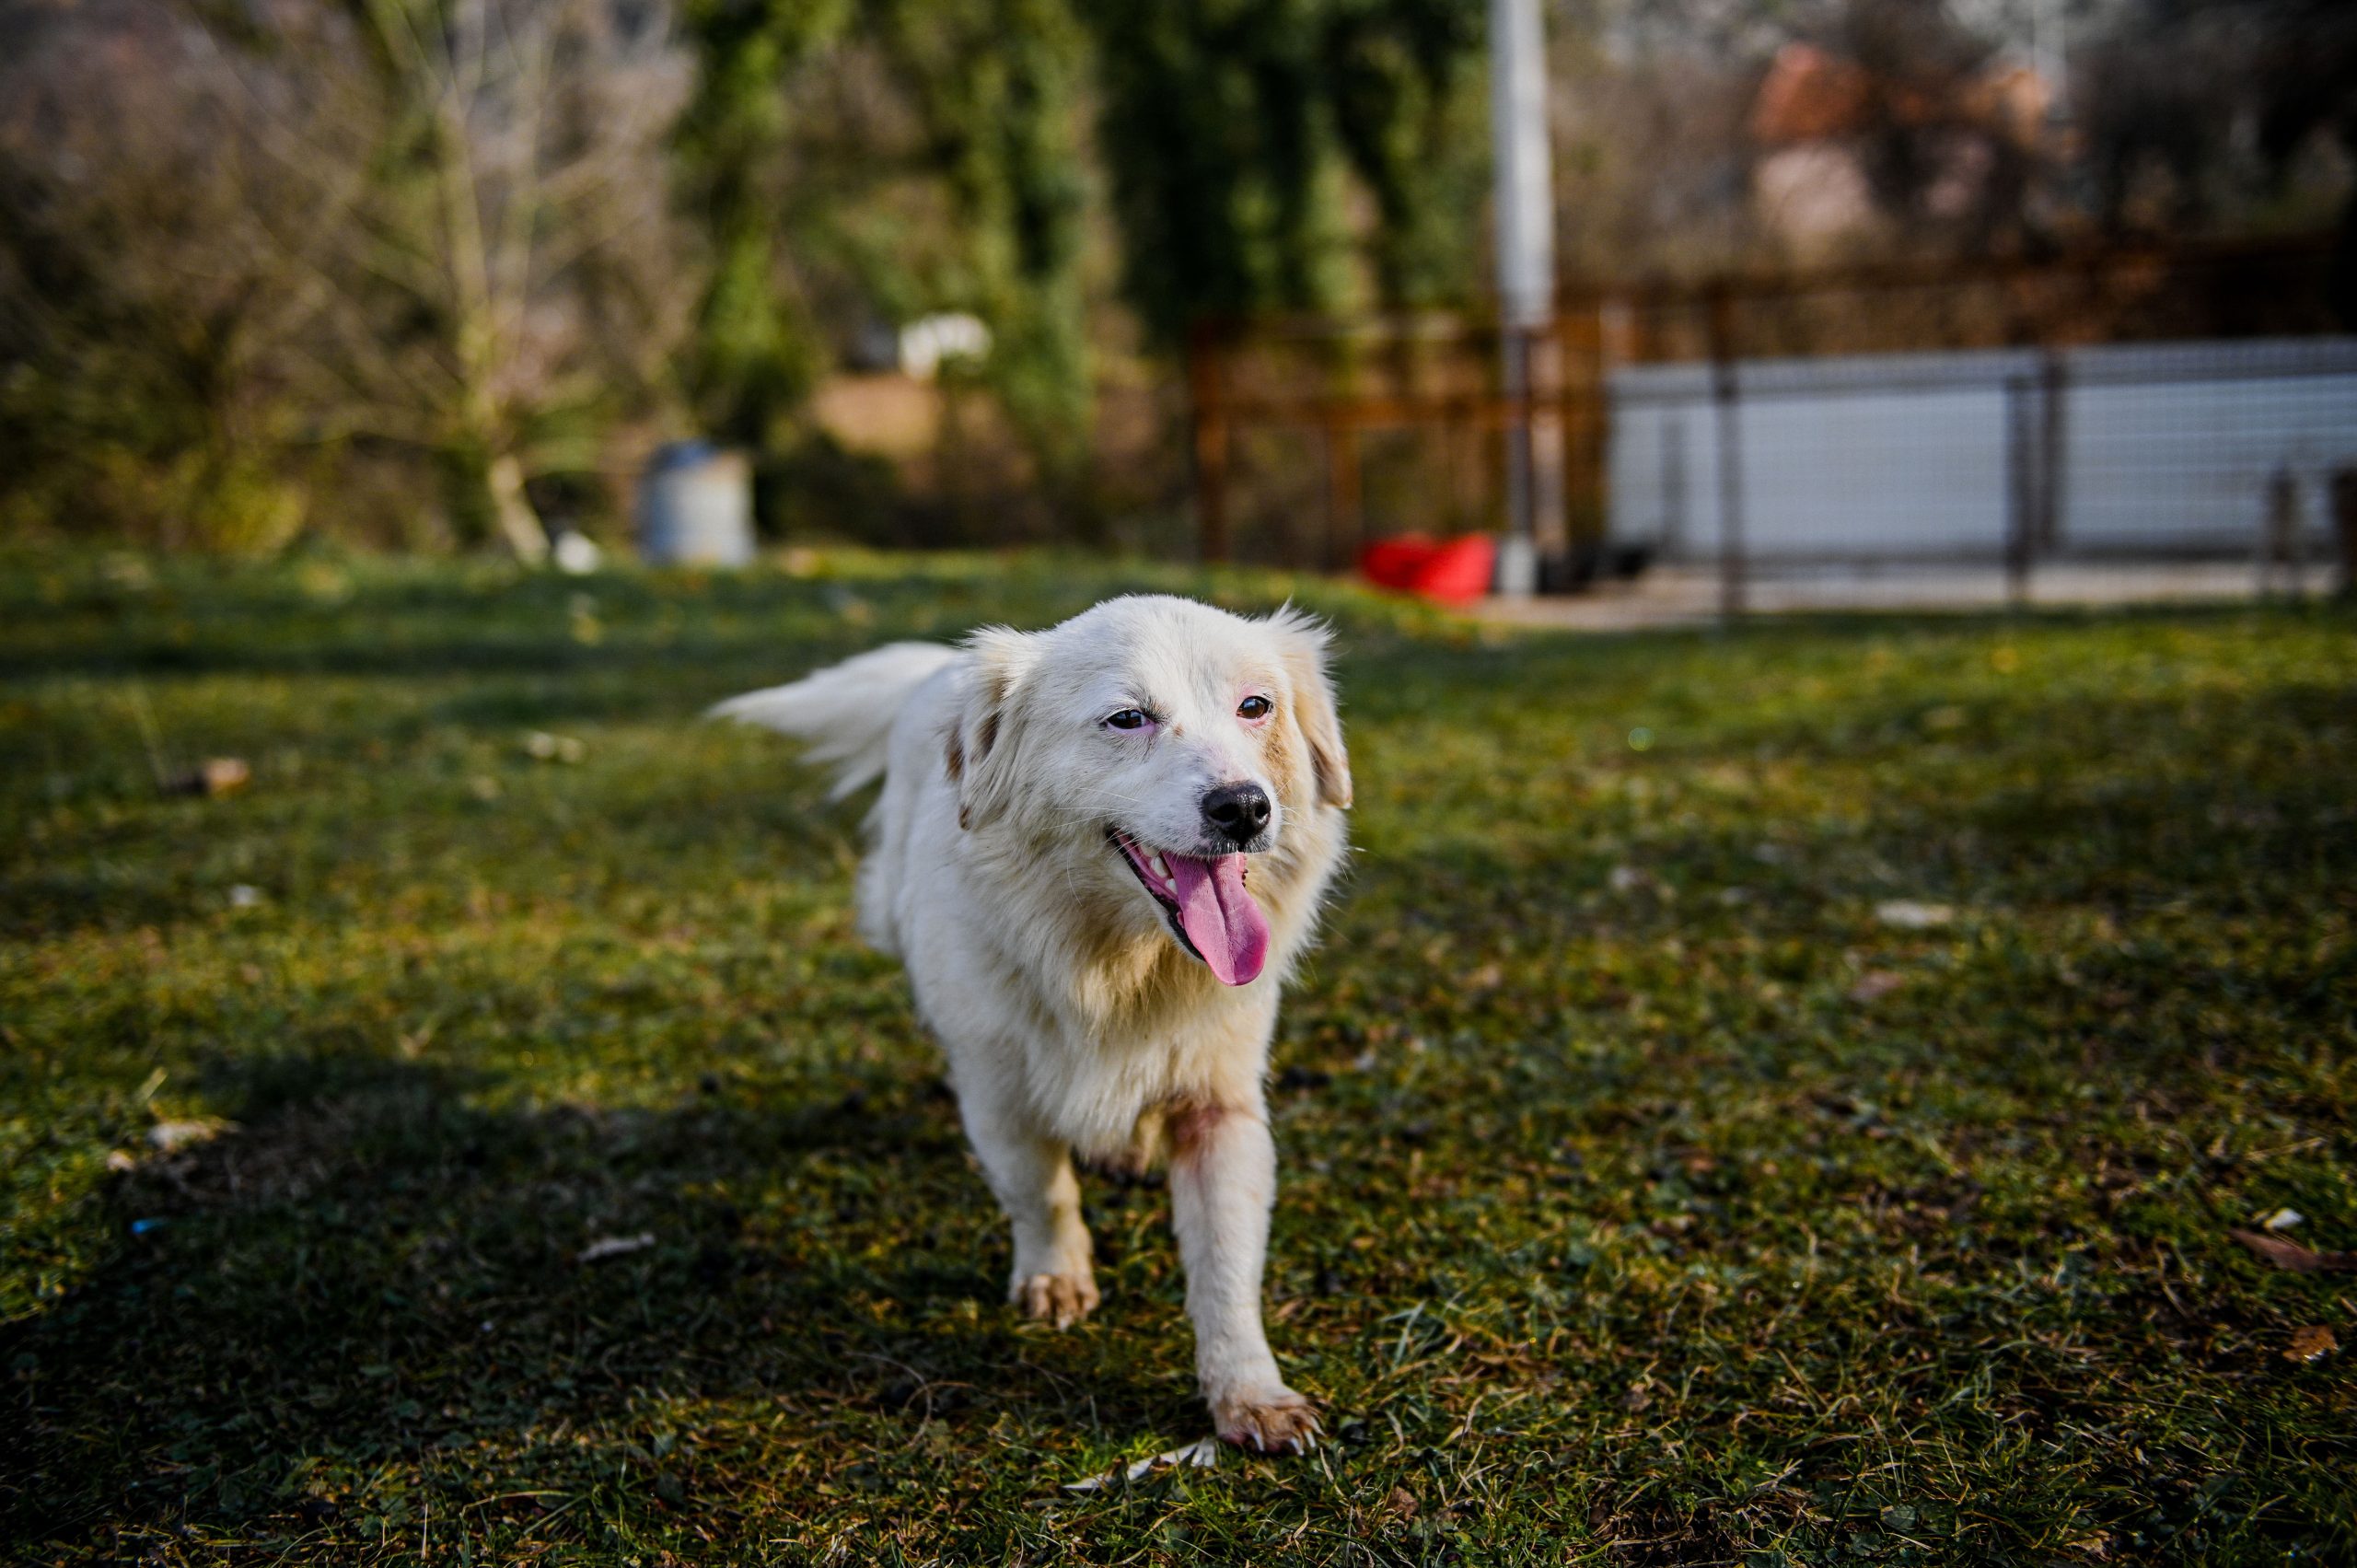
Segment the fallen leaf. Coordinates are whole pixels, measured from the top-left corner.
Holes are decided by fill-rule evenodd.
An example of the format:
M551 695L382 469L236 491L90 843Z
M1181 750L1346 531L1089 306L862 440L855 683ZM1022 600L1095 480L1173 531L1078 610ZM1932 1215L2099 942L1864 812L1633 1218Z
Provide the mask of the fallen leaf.
M2337 1348L2337 1339L2330 1328L2323 1325L2306 1325L2294 1330L2282 1354L2285 1359L2295 1364L2305 1364L2316 1361Z
M1413 1521L1419 1511L1419 1504L1414 1495L1403 1487L1395 1487L1387 1499L1383 1510L1390 1516L1401 1522Z
M1199 1469L1212 1468L1216 1462L1219 1445L1217 1436L1208 1435L1187 1446L1132 1462L1125 1467L1116 1465L1102 1472L1065 1485L1063 1491L1084 1493L1100 1490L1120 1481L1133 1481L1156 1469L1183 1466Z
M215 796L230 794L245 786L251 778L250 767L244 760L233 757L208 758L195 768L168 779L164 787L167 794Z
M2279 1237L2241 1229L2232 1229L2228 1234L2262 1260L2286 1271L2297 1272L2357 1272L2357 1252L2344 1251L2319 1252Z
M603 1237L592 1242L576 1255L576 1263L586 1264L651 1248L656 1239L652 1232L641 1232L634 1236Z
M1877 970L1866 971L1850 989L1847 995L1852 1002L1862 1004L1870 1003L1901 989L1906 984L1905 976L1893 971Z

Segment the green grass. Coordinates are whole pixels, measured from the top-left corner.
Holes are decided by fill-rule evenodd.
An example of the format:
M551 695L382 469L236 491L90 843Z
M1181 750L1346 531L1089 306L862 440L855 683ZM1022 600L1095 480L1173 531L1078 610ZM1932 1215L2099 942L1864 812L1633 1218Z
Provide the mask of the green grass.
M2313 1247L2357 1247L2357 617L2337 610L1761 625L1732 634L1492 637L1327 587L1304 591L1340 623L1361 854L1280 1033L1272 1105L1284 1174L1269 1281L1273 1341L1339 1438L1312 1460L1242 1459L1078 1496L1062 1484L1202 1433L1160 1189L1089 1182L1106 1307L1068 1334L1016 1321L1001 1301L1006 1244L893 968L855 946L848 915L857 807L827 807L776 738L698 724L704 703L888 637L1050 621L1140 582L1260 606L1297 585L1044 560L827 558L819 574L527 579L493 568L321 563L247 571L80 557L16 559L0 576L0 1543L19 1562L1176 1563L2348 1561L2357 1553L2357 1280L2267 1270L2225 1234L2287 1205ZM254 782L221 799L159 796L151 761L242 756ZM2344 1347L2305 1365L2282 1353L2301 1326L2330 1327ZM203 1117L231 1125L166 1155L150 1131ZM1947 923L1912 929L1876 913L1892 900L1946 906ZM650 1248L584 1266L589 1241L645 1232ZM531 731L579 740L579 761L536 760Z

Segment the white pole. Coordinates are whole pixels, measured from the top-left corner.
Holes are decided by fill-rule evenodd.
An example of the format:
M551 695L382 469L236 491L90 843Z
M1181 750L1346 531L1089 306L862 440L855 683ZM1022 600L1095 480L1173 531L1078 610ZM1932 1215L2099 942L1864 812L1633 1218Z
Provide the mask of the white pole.
M1494 151L1494 216L1502 328L1504 395L1525 412L1508 425L1507 489L1509 532L1501 548L1498 587L1502 595L1527 596L1536 588L1538 540L1538 515L1543 486L1535 462L1528 401L1531 390L1531 347L1550 321L1554 287L1553 225L1545 53L1538 0L1490 0L1492 120Z

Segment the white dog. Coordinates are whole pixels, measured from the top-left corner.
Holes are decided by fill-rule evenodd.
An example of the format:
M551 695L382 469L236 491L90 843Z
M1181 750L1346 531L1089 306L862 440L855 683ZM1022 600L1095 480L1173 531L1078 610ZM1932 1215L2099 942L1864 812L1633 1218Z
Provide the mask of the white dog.
M1165 1156L1202 1391L1224 1439L1265 1450L1315 1446L1315 1410L1283 1382L1261 1327L1260 1288L1275 1168L1262 1086L1281 984L1312 937L1318 904L1343 854L1352 780L1325 668L1325 629L1289 609L1255 621L1174 597L1112 599L1044 633L982 630L959 647L894 644L784 686L732 699L714 713L797 737L836 771L838 797L883 775L858 888L862 934L908 967L920 1015L944 1047L968 1134L1013 1230L1012 1301L1062 1328L1099 1302L1071 1156L1130 1164Z

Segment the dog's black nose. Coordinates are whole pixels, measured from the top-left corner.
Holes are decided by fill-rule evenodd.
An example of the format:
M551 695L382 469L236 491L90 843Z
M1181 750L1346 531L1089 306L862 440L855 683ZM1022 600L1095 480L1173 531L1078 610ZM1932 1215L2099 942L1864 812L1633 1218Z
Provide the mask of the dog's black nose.
M1246 783L1216 786L1202 796L1202 812L1213 834L1240 847L1260 836L1268 827L1272 809L1269 796L1258 784Z

